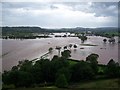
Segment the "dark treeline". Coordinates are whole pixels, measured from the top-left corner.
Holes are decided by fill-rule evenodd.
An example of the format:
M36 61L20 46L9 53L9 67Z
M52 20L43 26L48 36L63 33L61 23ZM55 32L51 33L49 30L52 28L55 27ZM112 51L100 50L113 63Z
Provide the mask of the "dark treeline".
M12 32L16 31L20 32L18 31L23 32L28 32L35 33L50 32L80 32L87 31L102 32L113 32L113 31L117 32L120 30L116 27L110 27L96 28L84 28L80 27L74 28L67 28L53 29L49 29L38 27L29 27L25 26L23 27L2 27L2 29L3 33L2 31L3 34L7 32Z
M48 36L43 35L45 36L35 36L31 34L32 35L28 34L27 35L21 34L23 35L16 35L4 36L1 38L6 39L22 39L20 40L25 39L30 39L43 38L51 38Z
M2 27L2 35L12 34L17 33L51 33L58 32L62 32L64 31L52 29L48 29L37 27Z
M81 33L79 32L91 31L95 33L93 34L99 35L103 35L108 34L109 31L110 34L114 34L113 33L118 36L118 31L120 30L116 27L110 27L96 28L84 28L80 27L74 28L68 28L54 29L49 29L37 27L2 27L2 35L5 36L12 34L12 35L16 35L22 33L22 34L37 33L50 33L61 32L65 32L78 33L78 32Z
M49 36L38 36L33 34L36 33L46 33L46 30L38 27L2 27L2 38L5 39L31 39L42 38L46 38Z
M110 38L114 36L119 36L120 38L120 28L106 27L108 28L97 28L92 30L94 33L94 35L99 36L101 36L105 37Z
M67 88L70 83L74 83L79 82L93 80L105 78L118 78L120 75L120 67L118 63L111 59L108 63L107 65L99 65L97 61L98 57L100 57L96 54L93 54L89 55L86 59L86 61L78 61L70 59L67 59L70 57L70 53L72 53L68 50L66 50L61 53L61 55L63 56L59 57L55 55L52 59L53 60L46 59L42 59L35 62L27 60L23 61L19 61L19 63L17 66L13 66L11 70L9 71L4 71L3 75L3 90L5 89L4 85L13 85L16 87L26 87L45 86L54 85L61 88Z

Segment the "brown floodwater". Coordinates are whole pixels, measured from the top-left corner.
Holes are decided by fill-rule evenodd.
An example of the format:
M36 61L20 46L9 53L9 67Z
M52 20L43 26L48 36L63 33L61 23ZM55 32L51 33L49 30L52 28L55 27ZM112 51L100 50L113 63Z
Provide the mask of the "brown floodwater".
M99 62L101 64L106 64L108 63L110 59L114 59L117 63L118 61L118 45L117 41L113 44L111 44L108 42L104 43L103 40L106 37L94 36L88 36L88 40L83 43L86 44L92 44L97 46L85 46L81 45L81 40L76 37L60 37L54 38L56 37L50 38L33 39L23 40L9 40L11 39L6 40L2 40L2 70L10 70L12 67L13 66L18 64L18 61L27 59L31 60L35 58L38 58L48 52L48 50L51 46L53 48L53 52L47 57L51 59L54 55L58 55L58 51L54 48L57 46L61 46L62 47L61 51L63 51L63 47L70 44L76 44L77 46L77 48L75 50L72 46L71 51L71 58L79 60L85 60L87 56L91 54L91 53L95 53L99 55L98 63ZM117 40L117 37L115 39ZM107 37L106 39L108 39Z

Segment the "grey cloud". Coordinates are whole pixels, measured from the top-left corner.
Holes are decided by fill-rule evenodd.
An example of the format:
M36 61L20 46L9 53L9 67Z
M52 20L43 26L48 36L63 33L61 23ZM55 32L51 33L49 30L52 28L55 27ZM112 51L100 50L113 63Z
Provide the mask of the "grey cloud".
M46 9L51 7L52 6L48 3L43 3L29 2L8 2L10 3L6 2L3 2L2 4L2 8L5 9L17 9L21 8L28 9Z
M95 15L98 16L113 16L117 17L118 13L118 6L117 2L96 2L98 3L93 3L91 7L92 8L91 12L95 12Z
M95 16L117 16L118 8L118 3L116 2L94 2L90 5L86 2L78 2L80 3L76 2L67 2L61 3L63 2L55 3L57 2L51 3L41 3L25 2L21 2L23 3L18 2L6 3L4 2L2 6L3 6L4 9L12 9L17 8L15 9L19 8L23 8L27 10L32 9L36 9L34 10L39 9L39 10L44 9L58 9L58 7L54 5L57 4L62 4L68 6L72 8L72 10L77 11L82 11L88 13L95 13Z
M75 3L77 2L73 3L63 3L65 4L72 7L74 11L82 11L88 13L95 13L95 16L99 17L100 16L117 16L118 14L118 3L116 2L91 2L91 4L90 4L86 2Z
M86 2L78 2L80 3L72 2L54 2L46 3L22 2L10 2L12 3L5 2L7 3L2 3L3 13L3 24L6 25L39 25L43 27L63 27L68 26L72 27L76 26L93 27L102 25L103 26L116 26L117 24L117 3L112 3L114 2L109 3L107 2L101 3L103 2L92 3L90 4ZM65 8L69 7L67 8L72 11L72 15L76 11L80 12L79 11L83 12L87 14L88 13L95 14L95 20L93 20L93 23L90 22L86 20L82 21L79 16L81 15L78 15L70 18L63 15L65 13L60 13L56 12L52 13L52 10L58 10L59 12L59 7L61 7L56 5L63 5L67 7ZM46 12L45 14L41 13L36 16L32 15L35 13L26 13L28 12L27 11L42 10L47 10L47 8L50 12L48 13ZM111 20L107 20L110 22L105 22L107 21L101 23L96 21L98 17L101 17L99 16L108 17L110 16ZM16 13L15 10L18 9L24 9L22 10L26 11L25 13ZM81 18L84 17L86 16L81 16ZM56 22L60 21L59 22L59 23ZM113 20L115 21L112 21Z

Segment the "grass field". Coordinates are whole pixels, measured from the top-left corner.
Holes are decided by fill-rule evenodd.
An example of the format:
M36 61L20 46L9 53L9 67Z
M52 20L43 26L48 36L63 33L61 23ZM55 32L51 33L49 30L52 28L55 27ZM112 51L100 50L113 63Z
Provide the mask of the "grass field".
M120 80L118 79L108 79L104 80L100 80L88 82L80 83L75 83L71 85L70 84L68 88L63 88L65 89L61 88L58 88L54 86L46 87L42 87L28 88L24 88L10 89L8 90L90 90L88 89L93 90L120 90L120 86L119 88L120 84L119 86L120 83L117 82L120 82Z
M117 79L107 79L109 80L105 79L107 80L102 80L94 81L86 83L80 83L76 84L75 88L76 87L81 88L119 88L119 83L118 85L119 80Z
M78 61L72 60L70 58L69 62L70 66L74 65L78 63Z

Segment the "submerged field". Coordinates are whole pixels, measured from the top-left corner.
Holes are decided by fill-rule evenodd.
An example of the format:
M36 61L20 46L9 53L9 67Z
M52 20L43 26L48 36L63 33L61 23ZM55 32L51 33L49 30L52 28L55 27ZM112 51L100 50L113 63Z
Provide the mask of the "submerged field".
M64 46L69 46L69 44L75 45L76 43L77 47L75 50L73 46L71 49L71 58L74 59L81 60L85 60L87 56L93 53L99 54L99 58L98 62L102 64L107 64L110 59L112 59L116 60L117 63L118 59L118 48L117 39L115 44L111 44L108 42L105 44L103 41L103 39L106 37L94 36L88 36L88 40L83 43L85 44L82 44L80 39L76 37L65 37L44 38L40 39L18 40L2 40L2 46L3 44L2 53L3 53L2 58L3 66L3 70L10 70L12 66L17 65L18 63L18 61L27 59L31 60L37 58L38 58L48 52L48 50L51 46L53 48L53 52L47 57L51 59L54 55L58 55L58 50L55 49L56 46L60 46L62 47L61 51L62 51Z

